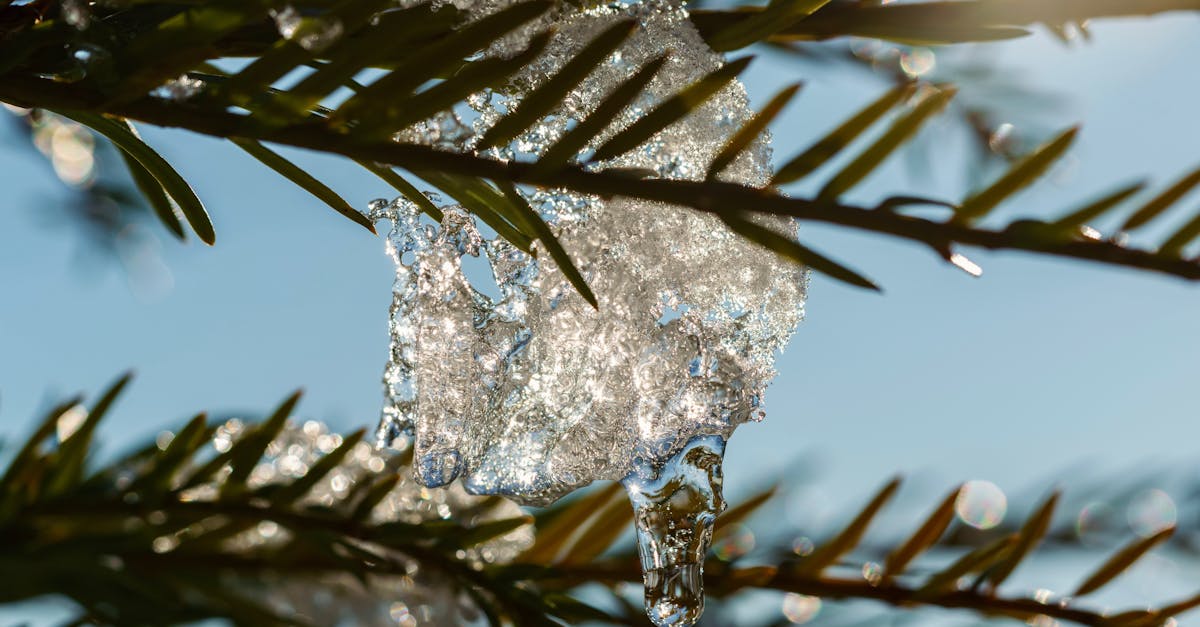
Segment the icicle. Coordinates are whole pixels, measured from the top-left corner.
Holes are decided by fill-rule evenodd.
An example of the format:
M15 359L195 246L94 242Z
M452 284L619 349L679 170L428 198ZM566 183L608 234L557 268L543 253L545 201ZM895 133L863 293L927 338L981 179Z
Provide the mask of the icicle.
M703 579L703 562L710 545L715 517L726 507L722 495L722 460L726 441L718 436L701 436L692 439L677 453L659 466L641 459L634 471L622 481L634 508L638 549L644 576L645 606L650 620L657 626L685 626L695 624L704 610Z

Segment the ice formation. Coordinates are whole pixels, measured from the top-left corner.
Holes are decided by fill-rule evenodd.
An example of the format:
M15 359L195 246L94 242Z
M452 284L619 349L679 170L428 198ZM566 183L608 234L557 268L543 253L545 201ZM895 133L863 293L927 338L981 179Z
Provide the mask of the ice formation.
M309 578L298 576L244 582L249 588L266 586L271 592L262 596L280 615L297 617L307 624L326 625L350 624L371 627L466 624L478 616L471 601L444 576L399 553L388 556L404 568L402 575L372 577L365 581L346 574ZM485 498L468 494L458 485L432 490L417 482L399 449L379 450L360 442L301 498L300 504L328 507L357 505L358 499L352 497L381 472L396 472L400 479L370 513L373 523L398 521L413 524L434 520L456 520L469 525L521 516L521 508L507 501L492 503ZM342 445L342 438L317 421L307 421L301 424L289 423L271 443L246 480L249 488L257 489L270 484L292 481L302 476L325 455ZM462 558L474 566L510 562L533 543L533 527L524 526L463 551ZM226 541L246 551L270 551L285 547L293 535L285 528L268 520ZM216 428L211 445L219 452L227 451L249 431L242 421L232 418ZM222 478L232 470L227 466L219 470L214 481L184 491L183 499L201 501L217 498ZM181 539L174 534L155 539L154 551L173 551ZM179 534L197 530L191 526Z
M739 424L763 417L762 395L774 374L773 362L803 316L806 271L733 233L717 217L686 208L620 197L606 200L557 190L521 190L547 221L598 298L598 311L583 299L537 241L531 255L487 232L462 208L430 195L445 217L434 225L407 199L372 202L372 218L392 221L386 246L396 266L381 439L412 438L418 480L433 487L459 480L473 494L502 494L527 504L545 504L595 480L623 480L634 505L650 617L658 625L688 625L701 613L700 566L707 551L714 517L721 511L721 459L725 441ZM502 159L530 159L542 153L634 71L668 50L671 54L653 82L579 157L582 163L595 147L674 93L721 66L723 59L704 45L682 6L669 0L577 10L566 7L496 44L486 54L508 56L522 49L529 36L553 24L557 30L544 53L503 88L472 95L469 110L447 111L402 132L399 139L460 151L474 151L479 136L597 35L620 19L636 18L640 28L550 114L507 146L478 153ZM751 114L743 88L736 80L698 109L628 154L589 167L650 169L663 178L702 180L713 157ZM758 187L769 183L769 148L763 135L722 174L720 178ZM463 266L473 258L487 260L498 295L488 297L479 277L469 280ZM755 217L758 224L790 236L795 223L785 218ZM458 7L478 15L494 12L498 5L461 0Z

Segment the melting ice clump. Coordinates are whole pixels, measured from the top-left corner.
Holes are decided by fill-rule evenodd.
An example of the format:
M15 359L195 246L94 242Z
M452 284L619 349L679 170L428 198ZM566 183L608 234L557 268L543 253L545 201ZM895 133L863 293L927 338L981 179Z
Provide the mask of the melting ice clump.
M396 267L381 439L412 438L417 478L427 486L443 486L458 478L469 493L506 495L527 504L545 504L596 480L623 480L634 504L650 617L659 625L690 625L701 613L700 567L710 541L713 518L724 508L719 485L724 442L741 422L763 418L762 392L775 374L773 362L803 316L806 270L732 233L717 217L686 208L627 198L604 199L557 190L535 189L521 192L551 227L599 300L597 311L570 284L539 241L530 246L536 257L491 234L461 207L429 195L444 216L436 225L408 200L372 202L372 218L392 221L387 246ZM721 66L723 59L705 46L681 5L669 0L579 10L564 6L490 48L488 56L509 56L523 49L530 35L553 25L558 29L544 53L503 87L470 96L470 110L446 111L401 132L398 139L503 159L531 159L542 153L634 71L668 50L668 61L636 101L578 156L581 162L595 147L674 93ZM702 180L713 157L751 114L743 87L734 81L693 113L626 154L588 168L647 168L663 178ZM475 150L478 138L605 28L631 16L640 23L633 35L538 124L501 149ZM764 133L719 178L758 187L769 182L769 147ZM462 264L473 257L488 263L499 295L488 297L467 279ZM783 217L758 216L751 219L783 235L795 236L795 223ZM500 4L458 0L458 7L478 17L496 11Z

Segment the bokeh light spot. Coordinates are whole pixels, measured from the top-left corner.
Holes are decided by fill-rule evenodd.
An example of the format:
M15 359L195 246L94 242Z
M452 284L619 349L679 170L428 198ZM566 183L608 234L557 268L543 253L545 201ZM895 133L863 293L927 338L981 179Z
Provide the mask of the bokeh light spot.
M1089 503L1081 509L1077 518L1075 528L1076 534L1084 543L1089 543L1106 532L1110 531L1114 512L1110 506L1098 501Z
M1127 520L1132 530L1139 536L1148 537L1175 525L1177 520L1177 508L1172 498L1160 489L1151 489L1138 494L1130 501L1127 511Z
M60 443L68 439L81 427L88 417L88 412L86 407L77 404L73 406L59 416L55 425L57 437Z
M901 54L900 59L900 66L903 72L911 78L923 76L933 70L936 64L936 58L934 53L928 48L914 48Z
M792 549L795 554L799 556L808 556L814 551L815 547L813 541L809 538L805 536L801 536L794 539L792 543Z
M981 530L991 529L1002 522L1007 512L1007 499L1005 493L994 483L982 480L974 480L966 482L956 501L955 508L959 518L966 524Z
M756 541L753 531L744 524L733 524L721 531L713 543L712 549L715 556L724 561L731 561L746 555L754 549Z
M821 599L817 597L795 593L788 593L783 597L782 612L788 621L794 624L803 624L811 621L819 614L822 604Z

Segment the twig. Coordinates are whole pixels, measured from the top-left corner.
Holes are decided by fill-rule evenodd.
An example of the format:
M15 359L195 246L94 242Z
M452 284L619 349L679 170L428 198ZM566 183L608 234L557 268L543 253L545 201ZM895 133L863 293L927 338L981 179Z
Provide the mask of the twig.
M569 188L579 192L610 196L618 195L681 205L712 213L751 211L792 216L801 220L828 223L923 243L944 257L954 243L994 250L1023 250L1046 255L1087 260L1163 273L1192 281L1200 280L1200 264L1196 260L1158 254L1154 251L1133 249L1102 240L1048 238L1030 231L985 229L950 221L943 222L845 204L788 197L773 191L717 181L641 179L618 172L589 171L575 165L548 172L525 162L506 162L418 145L380 141L364 143L333 131L320 122L279 128L266 127L247 117L149 98L143 98L114 108L107 113L166 127L178 127L217 137L241 137L319 151L406 168L429 169L520 183ZM96 94L48 80L16 76L0 79L0 99L24 106L69 109L88 109L102 105Z

